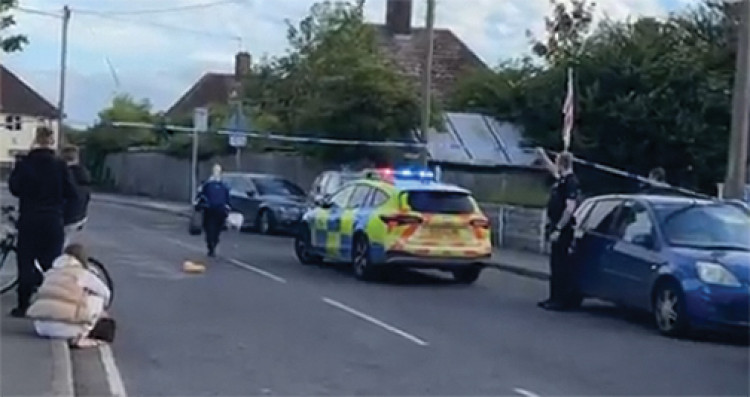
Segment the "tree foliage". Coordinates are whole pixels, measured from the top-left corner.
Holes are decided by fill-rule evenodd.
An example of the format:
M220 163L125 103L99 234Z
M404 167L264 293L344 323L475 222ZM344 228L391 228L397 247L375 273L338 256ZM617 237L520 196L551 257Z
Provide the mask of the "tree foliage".
M561 0L550 0L552 11L550 16L544 17L546 38L542 40L534 38L531 33L527 31L527 35L531 40L533 53L542 58L552 65L558 65L576 58L585 48L586 40L590 32L596 3L586 0L572 0L568 3Z
M28 40L25 35L15 34L6 35L5 31L17 24L16 23L14 16L10 14L10 10L17 5L18 1L16 0L0 0L0 48L3 53L8 53L21 51L26 44L28 44Z
M408 139L419 122L419 101L415 88L382 56L377 45L376 32L364 22L363 0L355 2L323 2L313 5L309 15L296 24L288 23L287 39L291 48L286 55L272 60L257 69L246 86L246 94L250 103L255 104L282 132L340 139L367 140ZM322 148L315 148L317 153L329 159L343 160L363 156L364 148Z
M593 31L576 65L577 114L572 146L573 152L585 158L643 174L656 165L666 168L671 182L711 191L724 174L730 119L731 90L734 70L733 32L735 21L723 5L710 2L660 20L646 17L626 22L605 21ZM548 58L549 62L545 67L535 67L527 63L504 64L492 73L465 81L456 99L458 107L483 110L522 126L528 138L549 147L561 147L562 109L565 92L567 62L563 56Z

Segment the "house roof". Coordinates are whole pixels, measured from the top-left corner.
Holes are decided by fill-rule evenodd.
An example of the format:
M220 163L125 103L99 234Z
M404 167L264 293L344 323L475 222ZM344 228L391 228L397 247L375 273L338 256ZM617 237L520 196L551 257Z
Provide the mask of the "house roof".
M487 65L458 37L450 29L434 29L433 37L434 41L432 73L432 88L435 95L439 100L445 100L455 87L456 81L469 71L480 69L488 69ZM421 78L423 65L426 58L426 50L427 30L423 28L412 28L409 35L393 34L387 26L382 24L370 24L376 31L379 45L385 53L405 75L414 80L418 85Z
M192 114L196 107L201 107L216 103L225 104L229 98L232 91L236 83L234 74L226 73L214 73L210 72L204 74L182 97L170 107L165 115L170 118L179 117Z
M17 76L5 67L0 64L0 111L6 113L39 117L54 118L58 118L58 110L43 97Z
M448 163L481 166L502 166L529 167L535 164L536 157L532 150L525 148L525 143L519 128L509 123L501 122L491 117L479 114L469 113L455 113L449 112L444 114L444 123L446 131L437 132L433 130L428 134L427 149L432 160L439 163Z

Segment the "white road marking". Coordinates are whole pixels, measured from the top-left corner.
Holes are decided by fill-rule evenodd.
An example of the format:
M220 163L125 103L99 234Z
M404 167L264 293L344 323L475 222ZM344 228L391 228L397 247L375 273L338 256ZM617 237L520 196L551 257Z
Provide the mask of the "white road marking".
M255 273L275 281L284 284L288 282L285 279L267 271L263 269L256 267L235 259L230 258L226 258L230 263L243 269L248 270ZM194 251L201 252L201 249L195 246L189 244L177 239L171 238L165 238L169 241L184 248Z
M110 391L111 396L116 397L127 397L126 391L118 369L111 349L109 345L106 344L99 347L100 356L105 370L106 376Z
M513 390L517 393L525 397L539 397L539 395L522 388L514 388Z
M201 252L201 248L189 244L177 239L167 237L166 239L174 244L178 245L189 250Z
M275 275L267 271L245 263L241 261L234 259L228 258L229 262L239 267L253 272L283 284L287 282L284 278Z
M322 299L325 303L342 310L391 332L396 334L421 346L428 346L429 343L415 336L368 315L358 311L344 304L329 298L323 297Z

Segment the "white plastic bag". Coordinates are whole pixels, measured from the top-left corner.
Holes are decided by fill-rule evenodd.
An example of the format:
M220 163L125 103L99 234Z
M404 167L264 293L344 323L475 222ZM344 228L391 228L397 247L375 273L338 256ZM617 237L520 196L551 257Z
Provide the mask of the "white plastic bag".
M230 212L227 217L226 222L227 228L232 229L239 230L242 226L244 222L244 217L241 213L237 212Z

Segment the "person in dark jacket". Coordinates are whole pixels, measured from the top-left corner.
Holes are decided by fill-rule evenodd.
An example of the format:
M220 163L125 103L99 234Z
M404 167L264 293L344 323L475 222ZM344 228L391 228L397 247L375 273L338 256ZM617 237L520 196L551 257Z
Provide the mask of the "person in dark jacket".
M88 172L80 163L80 156L78 147L72 145L64 147L61 154L63 159L67 164L70 174L76 187L77 196L77 200L70 200L66 202L64 210L64 221L66 240L74 232L81 230L87 219L87 211L90 200L91 192L91 178Z
M652 195L673 195L677 193L674 190L668 187L666 180L666 171L661 167L656 167L649 172L648 178L652 183L642 183L640 189L640 193Z
M213 166L212 175L201 187L198 199L198 206L203 212L203 227L206 238L206 242L208 251L208 256L215 256L215 251L219 241L219 237L227 218L230 209L229 192L229 188L221 179L222 170L220 165L217 164Z
M65 203L77 200L77 193L67 166L56 154L53 148L55 143L53 131L46 127L37 128L33 149L21 161L16 164L9 178L9 189L19 200L18 238L17 242L18 290L18 306L12 310L11 315L15 317L24 317L29 306L31 297L42 281L42 275L35 268L35 260L45 272L51 267L53 262L62 252L64 240L63 220Z

